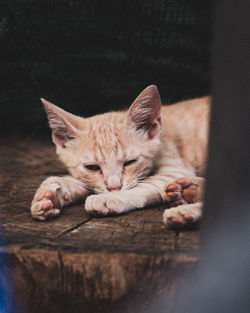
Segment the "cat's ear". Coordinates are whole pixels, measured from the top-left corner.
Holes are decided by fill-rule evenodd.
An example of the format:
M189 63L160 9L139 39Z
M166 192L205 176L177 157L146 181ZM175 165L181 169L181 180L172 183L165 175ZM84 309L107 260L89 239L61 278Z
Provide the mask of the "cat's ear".
M140 93L131 106L128 112L128 116L127 117L128 121L128 125L134 129L139 133L147 136L148 139L153 139L160 132L161 128L161 115L160 117L161 109L161 101L159 93L157 87L154 85L150 85Z
M42 98L41 99L41 100L44 106L52 132L52 138L54 143L64 148L66 147L67 143L75 139L76 135L78 131L79 123L79 119L82 119L81 118L67 112Z

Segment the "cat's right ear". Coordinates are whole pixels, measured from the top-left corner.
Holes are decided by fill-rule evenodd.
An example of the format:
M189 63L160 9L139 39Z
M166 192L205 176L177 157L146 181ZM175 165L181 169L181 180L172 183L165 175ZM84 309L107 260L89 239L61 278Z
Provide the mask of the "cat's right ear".
M127 119L128 117L128 123L129 127L135 130L138 134L142 134L144 138L151 139L155 138L160 132L161 128L161 101L159 93L157 87L154 85L150 85L140 93L131 106L128 112Z
M44 106L48 119L50 127L52 131L52 139L55 144L60 146L64 149L70 141L74 140L78 131L79 121L80 118L72 114L67 112L46 100L42 98L41 99L41 100Z

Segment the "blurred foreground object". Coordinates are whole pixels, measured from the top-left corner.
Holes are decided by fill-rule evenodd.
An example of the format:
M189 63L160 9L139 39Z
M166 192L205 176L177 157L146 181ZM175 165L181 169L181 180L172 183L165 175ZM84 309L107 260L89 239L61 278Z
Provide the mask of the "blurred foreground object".
M214 71L213 76L213 105L208 165L208 170L204 217L201 244L201 262L195 277L189 287L176 296L176 305L171 312L200 313L243 313L250 312L250 197L250 175L249 171L250 157L249 132L250 100L250 2L246 0L240 2L233 0L221 0L216 3L215 45L213 64ZM166 312L163 304L156 312Z

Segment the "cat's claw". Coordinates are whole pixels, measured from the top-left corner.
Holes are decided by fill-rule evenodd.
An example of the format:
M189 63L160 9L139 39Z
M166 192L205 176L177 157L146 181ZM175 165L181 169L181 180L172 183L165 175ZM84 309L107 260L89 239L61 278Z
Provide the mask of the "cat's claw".
M181 205L170 209L166 209L163 215L163 219L165 224L170 227L173 228L182 228L186 226L195 226L200 219L201 217L201 203L197 202L198 203Z
M167 199L169 202L171 206L176 206L188 203L196 203L197 191L198 186L192 182L185 178L180 178L173 183L168 185L166 188L166 193Z
M58 186L53 186L52 190L47 189L49 188L48 185L46 190L46 188L42 188L38 189L31 206L31 213L34 218L40 220L45 220L58 216L61 212L62 204L62 200L60 200L59 192L61 192L61 188L59 184L56 185ZM69 195L66 191L63 195L63 201L67 202L68 200L69 202Z

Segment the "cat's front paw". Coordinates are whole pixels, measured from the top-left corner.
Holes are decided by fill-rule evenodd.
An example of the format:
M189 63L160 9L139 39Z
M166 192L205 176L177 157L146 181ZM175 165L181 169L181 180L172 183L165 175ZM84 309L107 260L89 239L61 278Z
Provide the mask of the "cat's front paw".
M180 178L173 183L168 185L166 188L166 193L167 199L171 206L176 206L188 203L196 203L198 185L184 178Z
M168 226L174 228L182 228L186 226L196 226L199 221L200 221L202 213L202 203L200 202L196 202L198 203L181 205L170 209L166 209L164 212L163 217L164 223Z
M126 207L126 201L119 196L114 194L112 191L111 193L110 193L95 195L88 196L85 202L85 209L88 213L96 215L118 214L125 211Z
M69 194L65 191L62 196L61 186L59 183L55 182L56 183L46 184L42 185L37 191L32 202L31 209L31 213L34 218L40 220L46 220L57 216L61 213L61 209L63 205L64 202L68 202L69 200Z

